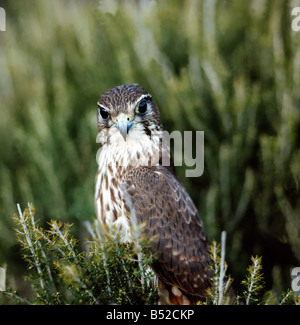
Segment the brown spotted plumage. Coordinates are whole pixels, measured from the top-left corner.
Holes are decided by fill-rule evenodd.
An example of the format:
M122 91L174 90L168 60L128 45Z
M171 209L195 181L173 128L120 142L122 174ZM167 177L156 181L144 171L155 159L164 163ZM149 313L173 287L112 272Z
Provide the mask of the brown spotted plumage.
M137 223L145 223L145 235L155 239L152 248L156 255L156 261L151 265L158 278L158 282L160 289L160 303L165 304L192 304L204 298L209 285L209 273L207 267L209 261L207 254L208 244L203 225L196 208L188 194L175 175L173 166L162 166L162 155L170 156L168 147L161 145L163 133L159 112L149 93L139 85L125 85L111 88L98 99L98 137L102 145L101 151L98 157L99 168L96 178L95 207L98 218L104 223L116 226L121 232L123 241L130 241L130 219L133 208Z

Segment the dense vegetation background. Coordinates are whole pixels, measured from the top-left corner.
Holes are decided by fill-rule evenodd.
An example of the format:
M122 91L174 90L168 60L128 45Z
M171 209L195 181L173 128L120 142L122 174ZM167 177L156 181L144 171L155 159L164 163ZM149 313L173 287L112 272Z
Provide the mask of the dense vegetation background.
M16 203L24 207L29 201L34 203L41 224L45 226L50 217L74 222L77 237L83 236L81 223L94 217L93 193L97 150L96 103L98 96L110 87L126 83L138 83L149 91L160 108L162 121L166 130L200 130L205 132L205 172L200 178L184 178L185 166L177 168L179 177L189 191L203 219L210 240L219 240L221 231L226 229L227 235L226 257L231 275L239 282L253 254L261 255L267 288L283 291L290 287L290 268L300 263L300 75L300 32L294 32L291 27L291 10L300 3L284 0L227 0L107 1L28 0L23 1L0 1L0 6L6 9L7 31L0 34L0 266L7 263L8 281L14 284L19 275L21 266L12 217L17 212Z

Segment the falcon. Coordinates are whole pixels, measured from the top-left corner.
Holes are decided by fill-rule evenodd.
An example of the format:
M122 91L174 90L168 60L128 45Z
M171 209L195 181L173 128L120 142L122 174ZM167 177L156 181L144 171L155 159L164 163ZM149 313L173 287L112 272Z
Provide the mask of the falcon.
M130 241L130 228L133 211L137 223L143 223L145 235L155 239L152 245L152 249L156 256L155 260L151 266L158 278L159 291L161 304L186 305L205 299L206 291L209 287L209 259L207 255L208 242L202 221L195 206L187 192L176 176L173 163L168 166L163 165L163 155L170 155L169 147L162 141L163 129L160 119L160 113L150 94L143 88L136 84L113 87L101 95L97 103L97 122L99 132L97 138L101 144L101 148L97 158L99 167L96 175L95 198L95 208L98 220L109 226L114 226L121 232L123 242Z

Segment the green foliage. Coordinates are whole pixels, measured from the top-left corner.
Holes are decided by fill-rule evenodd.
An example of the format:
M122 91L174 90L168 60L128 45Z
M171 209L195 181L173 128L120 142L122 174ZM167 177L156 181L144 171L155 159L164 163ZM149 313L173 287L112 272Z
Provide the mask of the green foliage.
M232 0L142 1L104 0L98 1L28 0L24 1L2 1L7 14L7 31L0 34L0 140L0 265L13 259L11 252L16 244L11 219L16 203L26 204L27 200L34 202L41 216L40 224L45 227L51 216L59 216L61 221L76 222L92 219L94 214L93 193L97 149L96 102L99 95L112 86L127 83L139 83L151 92L160 109L163 125L168 130L200 130L205 132L205 170L201 178L184 178L185 166L177 168L178 175L190 193L204 221L209 238L215 238L224 228L228 233L228 263L241 282L251 254L263 256L267 286L281 290L290 283L289 268L300 263L300 202L299 198L300 170L299 130L300 126L299 96L300 83L299 34L291 30L293 1L281 0Z
M282 292L279 296L276 292L266 290L264 279L262 271L263 266L261 257L251 257L251 263L248 267L247 271L241 283L244 288L240 296L239 292L234 292L231 286L234 280L231 276L226 273L228 266L225 260L225 238L226 234L224 231L222 234L221 246L215 241L213 241L208 252L211 262L209 266L212 272L210 280L211 286L207 292L207 300L198 304L229 305L298 305L300 300L298 296L290 289L286 292Z
M30 203L23 213L18 204L18 215L13 216L17 225L15 230L22 249L22 256L27 264L26 280L31 284L32 294L28 297L21 297L14 288L5 288L5 275L2 281L4 272L0 268L0 304L122 304L158 304L158 289L153 272L149 266L154 261L155 257L151 252L151 240L143 236L143 225L132 225L130 234L132 239L130 243L122 243L120 231L114 230L96 221L94 223L86 222L86 227L91 238L85 242L83 251L78 250L78 241L71 233L71 225L53 220L49 224L50 228L46 230L39 227L35 220L35 208ZM213 241L208 252L211 262L208 266L211 270L210 287L207 291L207 299L198 304L210 305L273 304L299 304L299 297L295 296L293 291L282 292L280 298L274 292L266 291L263 279L261 257L251 257L252 263L248 268L242 284L244 288L241 296L233 291L231 287L233 280L227 273L228 266L225 260L225 249L226 233L222 231L221 246Z
M208 296L207 303L215 305L226 304L230 304L232 300L230 296L231 292L231 285L233 280L230 276L226 276L228 266L225 260L225 231L222 234L222 255L221 252L220 245L218 245L216 241L213 241L208 251L211 262L209 266L212 272L212 275L210 280L211 286L208 291Z
M18 205L19 213L15 218L17 224L16 233L22 249L22 256L26 260L28 273L25 278L30 282L32 289L32 296L29 300L20 298L13 292L6 292L6 299L11 298L11 302L20 303L48 304L154 304L157 300L157 287L150 285L154 274L149 267L154 257L147 248L150 242L139 233L139 246L133 243L121 243L118 233L109 232L97 222L88 225L92 238L85 243L85 251L80 252L78 248L78 242L71 233L71 225L53 220L49 223L50 227L47 231L37 225L35 219L35 210L31 204L22 212Z
M245 291L243 293L246 302L246 306L247 305L259 302L258 301L257 295L259 294L263 287L263 275L261 271L262 270L261 257L251 257L252 264L248 267L248 273L245 280L242 281L242 283L245 287Z

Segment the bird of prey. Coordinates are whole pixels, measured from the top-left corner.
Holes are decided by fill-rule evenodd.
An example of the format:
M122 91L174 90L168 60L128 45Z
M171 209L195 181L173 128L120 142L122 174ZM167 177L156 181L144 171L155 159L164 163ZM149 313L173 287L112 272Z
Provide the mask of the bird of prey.
M136 84L113 87L101 95L97 103L97 122L99 131L98 136L102 146L98 159L99 168L96 176L95 199L95 206L97 217L100 221L108 225L114 225L122 232L124 241L131 240L129 235L131 210L128 203L129 198L138 223L145 223L145 235L156 238L151 248L155 253L156 258L151 266L158 278L161 304L192 304L205 298L209 283L209 272L207 267L209 260L207 255L208 243L203 224L195 206L185 189L176 176L173 166L163 166L162 161L163 152L170 152L161 143L163 132L159 111L150 94L143 88Z

